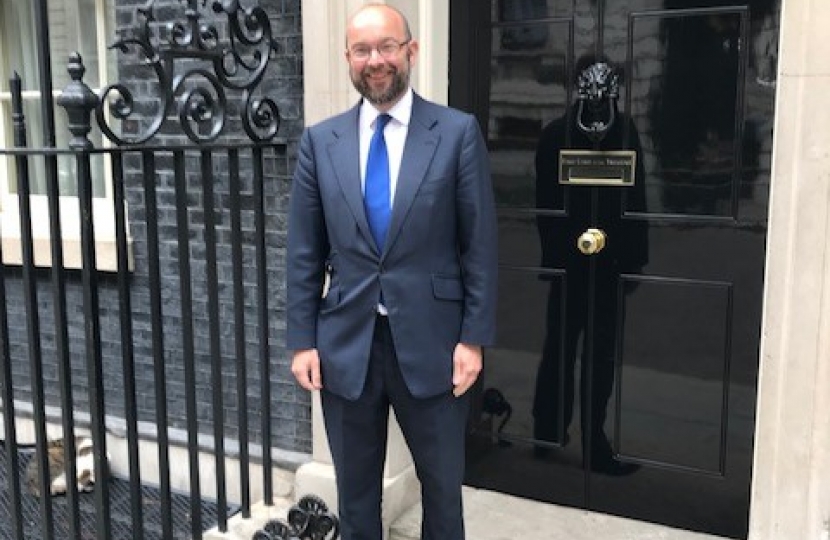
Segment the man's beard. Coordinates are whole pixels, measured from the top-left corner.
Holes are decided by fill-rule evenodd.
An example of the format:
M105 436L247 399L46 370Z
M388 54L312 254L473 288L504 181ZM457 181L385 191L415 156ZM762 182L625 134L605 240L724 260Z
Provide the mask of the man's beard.
M387 88L380 90L373 90L369 84L367 78L363 76L369 73L368 68L352 76L352 81L357 91L372 104L376 106L392 103L402 96L407 90L409 83L409 71L403 72L396 69L393 71L391 83Z

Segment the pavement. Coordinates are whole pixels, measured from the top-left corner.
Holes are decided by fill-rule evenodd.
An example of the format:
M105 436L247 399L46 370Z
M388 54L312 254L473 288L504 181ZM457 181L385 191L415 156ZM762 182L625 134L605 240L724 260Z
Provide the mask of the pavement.
M467 540L727 540L722 537L693 532L635 520L524 499L487 490L464 487L466 534ZM273 506L253 505L251 519L243 519L239 514L230 519L228 533L219 533L215 528L202 536L206 540L248 540L271 519L285 520L287 511L294 501L290 498L278 498ZM416 505L404 514L393 524L389 540L420 540L420 505Z
M465 487L464 495L466 534L468 540L673 540L724 540L723 538L609 515L533 501L486 490ZM393 525L390 540L419 540L421 507L417 506L409 510Z

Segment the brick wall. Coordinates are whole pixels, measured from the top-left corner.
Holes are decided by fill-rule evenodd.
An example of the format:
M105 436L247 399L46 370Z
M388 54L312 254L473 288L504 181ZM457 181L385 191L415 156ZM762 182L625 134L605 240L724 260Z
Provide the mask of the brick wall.
M265 167L266 250L268 283L266 292L256 289L256 268L253 226L254 199L250 152L243 152L240 159L245 336L247 379L248 420L253 440L260 442L260 392L257 305L262 294L268 301L273 435L271 446L298 452L311 452L310 403L306 392L298 392L290 377L284 343L284 257L287 198L296 145L303 126L302 36L299 0L260 0L259 5L268 13L276 50L260 87L263 94L276 100L282 120L276 144L266 150ZM229 201L229 192L226 156L220 153L213 156L216 234L218 319L221 366L221 388L216 388L211 376L211 334L208 313L208 283L204 231L203 188L199 152L186 153L186 197L188 202L190 282L193 296L193 321L198 424L200 433L213 434L213 392L222 392L226 436L235 437L237 428L236 355ZM184 352L175 193L171 153L156 154L156 187L159 260L166 400L169 425L183 428L186 424L185 409ZM127 154L124 161L124 180L135 263L129 286L139 421L154 422L157 416L151 308L151 281L145 200L140 155ZM125 413L119 296L114 275L100 274L101 348L104 361L106 414L123 418ZM19 270L9 270L6 275L7 303L10 324L9 340L18 400L30 400L30 372L26 304ZM76 410L89 410L80 272L67 274L68 351L73 365L72 378ZM38 303L47 405L60 405L53 293L49 271L38 272ZM146 119L124 124L124 136L145 128L159 100L153 74L135 54L118 55L118 78L135 94L137 111ZM139 19L136 10L145 0L115 0L117 36L126 37ZM237 116L241 105L241 92L228 91L229 118L220 143L247 140ZM156 0L155 17L161 27L172 19L183 20L185 5L177 0ZM166 146L188 144L175 117L170 119L151 143ZM222 20L214 19L223 39L228 33ZM207 23L214 15L208 6L201 10Z

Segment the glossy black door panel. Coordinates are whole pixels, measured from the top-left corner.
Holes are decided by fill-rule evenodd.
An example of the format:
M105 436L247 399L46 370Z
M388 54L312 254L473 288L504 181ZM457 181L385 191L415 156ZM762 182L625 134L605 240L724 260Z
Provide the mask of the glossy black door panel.
M468 482L476 486L739 538L746 535L750 484L773 118L779 0L492 0L451 2L451 103L476 112L488 139L500 220L500 296L498 345L488 351L471 422ZM633 187L560 183L561 150L633 151L637 156ZM618 85L577 87L577 80L588 66L606 63Z
M536 216L526 212L517 212L503 209L499 214L499 224L498 236L500 240L500 264L509 267L538 267L541 263L541 251Z
M648 90L636 104L637 97L631 95L629 105L647 107L642 123L650 126L651 167L645 178L650 196L645 212L653 214L677 214L711 216L734 216L741 179L743 126L742 80L747 56L739 44L746 41L749 26L747 8L693 8L631 14L629 20L630 37L628 58L633 73L645 76L633 84ZM666 43L666 47L656 48L651 44L657 39Z
M622 288L637 288L620 303L620 344L617 386L616 437L619 455L627 460L723 475L725 435L727 425L724 380L729 371L729 327L732 289L729 283L621 276ZM705 319L698 316L702 313L713 314Z
M568 88L564 83L568 76L569 52L572 48L571 18L565 19L547 19L527 23L508 20L492 27L493 52L489 63L489 108L492 112L487 127L491 153L491 166L495 191L502 207L536 208L535 152L539 134L539 125L562 114L570 100ZM562 206L547 208L562 211Z

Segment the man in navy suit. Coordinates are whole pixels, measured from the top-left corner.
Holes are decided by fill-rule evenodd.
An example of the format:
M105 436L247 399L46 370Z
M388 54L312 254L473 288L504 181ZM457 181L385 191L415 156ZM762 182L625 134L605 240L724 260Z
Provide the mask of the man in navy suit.
M320 390L326 429L336 471L342 540L382 540L381 502L389 407L393 408L411 452L422 487L423 540L464 540L461 490L464 471L465 426L469 407L469 390L482 368L482 348L494 342L497 277L496 222L487 151L478 123L471 115L426 101L410 89L410 74L420 49L403 14L383 4L367 4L351 17L347 29L346 57L353 83L363 98L353 109L305 130L301 140L290 200L287 267L287 347L293 351L292 372L303 389ZM383 174L388 178L388 203L379 204L387 218L377 218L378 202L368 203L377 173L376 143L384 146Z

